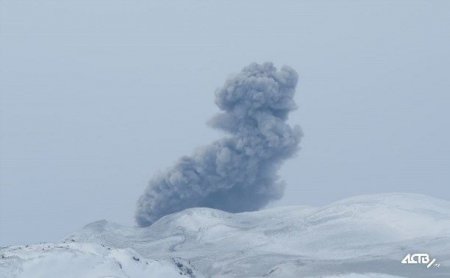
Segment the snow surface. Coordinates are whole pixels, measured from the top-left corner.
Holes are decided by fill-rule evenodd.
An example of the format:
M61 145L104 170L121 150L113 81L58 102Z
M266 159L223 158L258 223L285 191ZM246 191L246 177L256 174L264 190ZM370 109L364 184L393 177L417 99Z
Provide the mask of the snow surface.
M406 277L450 277L450 202L417 194L381 194L349 198L323 207L287 207L235 214L207 208L193 208L164 217L149 227L143 228L123 226L105 221L94 222L68 237L63 243L8 247L0 250L0 277L211 277L300 277L357 278L362 277L383 278ZM441 265L428 268L423 264L410 265L400 264L402 258L409 253L428 253Z
M163 262L144 258L131 249L116 249L110 248L93 243L75 243L48 244L40 244L28 246L19 246L7 248L1 252L2 258L0 265L0 277L4 278L47 277L82 278L113 277L117 278L134 277L182 277L179 270L172 264L168 262Z

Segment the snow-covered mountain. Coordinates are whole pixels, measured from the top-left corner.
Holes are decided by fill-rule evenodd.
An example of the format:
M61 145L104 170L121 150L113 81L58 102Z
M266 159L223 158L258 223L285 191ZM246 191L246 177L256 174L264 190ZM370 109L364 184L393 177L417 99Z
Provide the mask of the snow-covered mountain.
M105 221L94 222L68 237L62 243L7 247L0 250L0 277L171 277L450 277L450 202L417 194L383 194L356 197L333 203L323 207L288 207L233 214L206 208L193 208L164 217L149 227L143 228L123 226ZM428 269L426 264L401 264L403 257L410 253L426 253L436 260Z

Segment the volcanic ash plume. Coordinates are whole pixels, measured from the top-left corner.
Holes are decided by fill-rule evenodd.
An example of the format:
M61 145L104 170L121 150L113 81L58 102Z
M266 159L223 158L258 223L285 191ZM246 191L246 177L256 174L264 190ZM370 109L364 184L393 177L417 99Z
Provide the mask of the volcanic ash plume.
M182 157L169 171L152 179L144 194L139 198L136 219L140 226L148 226L165 215L193 207L208 207L233 212L257 210L265 206L269 201L278 199L283 195L284 186L278 177L277 172L283 160L293 156L298 148L301 132L299 126L291 127L286 122L289 112L297 107L293 99L298 76L294 70L286 66L278 70L270 63L252 64L242 70L242 72L226 81L223 87L216 92L216 103L223 112L212 119L210 125L225 131L230 135L198 150L191 156Z

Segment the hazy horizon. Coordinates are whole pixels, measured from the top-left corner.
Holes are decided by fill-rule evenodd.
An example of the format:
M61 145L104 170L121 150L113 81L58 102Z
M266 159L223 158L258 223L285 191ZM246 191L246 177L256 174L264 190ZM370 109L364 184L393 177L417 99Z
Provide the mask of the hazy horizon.
M283 165L279 174L286 183L285 197L269 206L304 205L322 205L351 196L384 192L412 192L450 200L450 93L450 32L449 1L292 1L280 2L258 1L233 2L173 1L47 1L0 1L0 245L57 240L93 221L104 219L133 226L137 199L154 175L171 167L180 156L192 154L197 149L224 135L205 124L219 110L214 103L214 94L227 78L251 62L273 62L277 68L287 64L298 72L299 78L295 100L299 108L291 113L288 123L300 125L304 134L298 155Z

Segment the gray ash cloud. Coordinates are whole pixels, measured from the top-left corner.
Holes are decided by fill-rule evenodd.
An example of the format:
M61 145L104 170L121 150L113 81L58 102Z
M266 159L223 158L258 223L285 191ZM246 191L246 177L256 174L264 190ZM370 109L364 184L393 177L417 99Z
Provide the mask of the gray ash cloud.
M211 126L225 131L228 135L221 139L199 149L193 155L183 157L168 171L153 178L139 200L136 215L137 223L141 226L149 226L163 216L192 207L209 207L231 212L240 212L260 209L273 200L279 199L283 195L284 185L276 173L283 161L293 156L297 151L301 136L301 132L298 126L291 127L286 121L290 111L296 109L294 98L298 75L292 68L285 66L278 70L270 63L258 64L254 63L246 67L238 74L230 78L216 93L216 104L223 111L210 121Z

